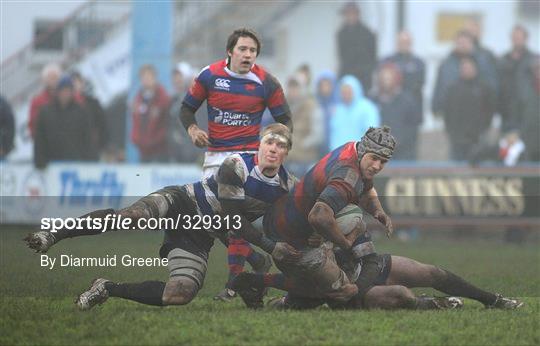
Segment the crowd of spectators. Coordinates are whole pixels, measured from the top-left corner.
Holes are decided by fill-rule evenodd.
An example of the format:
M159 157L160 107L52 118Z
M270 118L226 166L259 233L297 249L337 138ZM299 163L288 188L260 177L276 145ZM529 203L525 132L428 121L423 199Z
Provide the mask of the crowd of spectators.
M427 76L424 60L413 52L413 37L405 30L396 35L396 52L377 61L377 37L361 20L361 12L354 1L342 7L343 24L336 34L338 64L337 73L327 70L313 78L308 64L300 65L285 83L285 93L292 112L294 127L293 140L294 146L288 157L291 163L308 164L317 160L329 151L351 140L357 140L370 126L389 125L398 141L395 160L417 161L419 130L424 118L424 84ZM91 86L78 71L63 72L58 64L49 64L42 69L42 91L31 100L28 121L29 132L34 141L34 164L41 169L54 160L98 161L122 161L124 157L125 114L131 117L132 125L129 138L138 150L141 162L199 162L204 151L193 146L178 117L183 99L197 71L184 62L175 66L171 74L173 87L170 95L159 81L153 65L143 65L139 71L140 90L126 107L127 94L115 101L105 111L93 94ZM540 161L540 58L527 47L528 33L524 27L516 25L511 32L511 51L498 58L481 43L482 29L478 21L470 20L455 36L452 50L438 66L431 102L431 110L435 116L443 120L449 144L449 159L474 163L486 160L499 161L506 165L513 165L520 161ZM0 97L0 119L1 127L0 160L12 150L15 131L13 113L8 103ZM493 118L499 114L501 120L497 138L487 134L493 132ZM203 114L197 117L204 126L205 118Z

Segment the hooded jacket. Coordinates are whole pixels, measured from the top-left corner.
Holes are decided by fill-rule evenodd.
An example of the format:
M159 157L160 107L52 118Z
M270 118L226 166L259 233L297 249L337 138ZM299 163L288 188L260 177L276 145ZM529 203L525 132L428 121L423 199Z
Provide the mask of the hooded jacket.
M352 88L353 94L352 100L348 105L341 100L337 104L335 112L330 121L330 149L332 150L349 141L358 141L372 125L374 127L380 126L380 117L379 112L375 104L366 97L364 95L363 89L361 84L356 77L348 75L340 79L339 88L340 91L343 85L348 85Z

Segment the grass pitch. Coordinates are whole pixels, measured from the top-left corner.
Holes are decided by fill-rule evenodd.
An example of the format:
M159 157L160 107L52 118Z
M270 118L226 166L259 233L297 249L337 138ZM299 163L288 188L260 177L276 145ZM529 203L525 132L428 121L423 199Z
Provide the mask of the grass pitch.
M393 240L380 240L376 242L379 252L407 256L449 269L482 287L509 296L521 297L527 305L519 311L503 311L487 310L477 302L466 300L464 309L457 311L333 311L323 308L308 312L252 311L245 309L239 298L230 303L213 302L212 298L223 286L227 275L224 246L216 242L210 260L205 286L196 299L188 306L159 308L114 298L88 312L79 312L73 303L77 294L86 289L93 278L104 277L115 281L134 282L152 279L167 280L167 268L125 268L118 263L116 267L95 268L57 267L51 270L40 266L40 256L26 248L21 240L28 231L3 227L0 233L1 296L0 315L1 326L0 345L29 344L120 344L124 345L171 344L246 344L403 345L540 345L540 252L538 243L517 246L493 241L453 242L440 240L403 243ZM133 232L126 234L117 233L66 240L54 247L48 254L54 258L66 253L81 257L111 256L129 254L135 257L157 257L162 235L158 232ZM279 291L270 291L270 296L279 296ZM430 289L417 292L433 293Z

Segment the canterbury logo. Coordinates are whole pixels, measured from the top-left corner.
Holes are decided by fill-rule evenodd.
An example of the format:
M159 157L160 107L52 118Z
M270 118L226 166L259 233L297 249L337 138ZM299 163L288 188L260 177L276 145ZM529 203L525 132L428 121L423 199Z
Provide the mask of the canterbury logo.
M230 80L226 79L223 79L219 78L215 80L215 86L218 88L229 89L230 87Z

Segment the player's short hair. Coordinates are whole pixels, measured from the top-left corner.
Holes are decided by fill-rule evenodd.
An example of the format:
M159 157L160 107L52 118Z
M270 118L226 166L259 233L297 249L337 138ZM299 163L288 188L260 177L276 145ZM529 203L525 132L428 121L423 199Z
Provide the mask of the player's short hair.
M238 41L239 37L247 37L252 38L255 42L257 46L257 57L261 50L262 46L261 41L258 36L258 35L254 30L246 28L241 28L233 31L227 40L226 51L231 53Z
M152 64L143 64L139 69L139 75L140 77L143 73L148 72L155 76L157 75L157 72L155 68Z
M279 123L273 123L269 125L265 127L264 127L261 133L261 139L265 137L267 135L276 135L285 138L286 141L288 146L289 151L292 147L292 139L291 132L288 127L283 124Z

